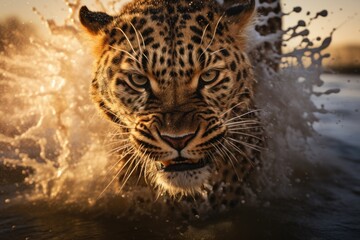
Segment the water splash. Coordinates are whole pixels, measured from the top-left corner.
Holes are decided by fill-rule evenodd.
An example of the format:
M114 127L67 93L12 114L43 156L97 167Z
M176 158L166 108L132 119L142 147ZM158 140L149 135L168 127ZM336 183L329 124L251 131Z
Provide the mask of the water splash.
M30 194L29 197L36 198L45 196L50 199L63 198L71 202L90 194L88 190L92 189L93 179L99 178L107 159L106 150L101 147L104 136L100 133L103 123L99 122L88 96L88 86L87 79L91 79L91 70L85 72L80 68L89 69L92 64L79 40L73 37L67 29L76 29L75 24L65 27L50 26L51 30L57 29L53 35L48 41L33 36L30 43L25 51L4 52L1 62L1 83L3 91L1 99L1 127L0 141L2 145L2 163L9 166L21 166L32 171L23 171L26 175L25 183L33 187L36 194ZM46 21L50 25L52 21Z
M88 87L91 76L92 61L84 47L76 14L81 4L81 0L72 3L65 1L69 9L69 15L62 25L58 25L51 19L44 18L38 10L34 9L51 32L51 37L46 40L32 35L25 50L11 50L3 52L0 64L1 105L0 110L0 143L2 168L14 172L20 168L24 181L16 181L16 188L23 190L17 196L5 195L7 204L25 200L29 201L42 200L67 207L71 205L82 206L86 209L90 206L99 205L106 208L111 208L111 203L105 201L97 202L97 198L104 188L112 180L115 171L109 172L109 167L117 160L107 153L110 149L104 145L108 130L106 122L99 118L88 96ZM324 39L309 40L308 24L315 24L317 17L326 17L326 10L309 17L308 23L302 19L294 26L265 37L257 36L255 47L265 42L272 42L284 35L284 44L290 45L294 41L300 41L299 46L285 52L280 56L273 56L274 59L281 59L279 73L267 68L266 63L258 62L255 68L259 80L257 100L257 105L263 110L262 115L268 137L269 150L265 154L265 160L262 172L261 185L266 187L268 193L279 193L279 184L288 185L291 168L288 162L288 156L303 152L306 147L306 139L315 135L312 125L317 119L314 113L326 113L325 109L316 107L311 100L311 96L324 94L313 91L315 86L321 86L322 61L330 56L325 52L331 41L333 31ZM104 198L116 198L117 207L120 201L130 201L141 189L118 193L115 180L113 185ZM118 1L112 1L106 6L96 0L99 9L116 12L119 6ZM281 17L301 12L301 7L295 7L291 13L279 13ZM264 24L269 18L261 17L258 24ZM329 90L325 94L336 93L338 90ZM271 7L268 3L263 3L264 7Z
M323 61L331 56L326 52L331 42L334 29L324 40L319 37L313 40L309 39L310 33L309 26L316 23L317 18L327 16L327 11L323 10L313 16L308 15L309 21L299 18L297 24L267 36L256 41L261 44L265 41L274 41L278 35L282 35L282 53L280 57L275 54L271 59L277 59L281 69L276 73L263 62L256 63L255 70L259 82L256 103L262 110L262 118L268 139L268 149L265 153L263 169L258 180L263 187L259 189L266 197L273 196L278 197L283 194L288 196L291 191L292 174L294 162L304 161L307 154L311 154L311 147L308 143L309 139L316 138L317 134L312 125L319 120L315 114L319 113L324 114L328 113L326 109L317 107L311 99L315 96L340 92L339 89L331 89L325 92L317 92L313 89L324 84L321 78ZM294 7L290 13L278 13L279 17L285 18L290 15L294 17L303 11L301 7ZM268 17L260 18L260 24L266 24ZM296 46L291 48L288 46Z

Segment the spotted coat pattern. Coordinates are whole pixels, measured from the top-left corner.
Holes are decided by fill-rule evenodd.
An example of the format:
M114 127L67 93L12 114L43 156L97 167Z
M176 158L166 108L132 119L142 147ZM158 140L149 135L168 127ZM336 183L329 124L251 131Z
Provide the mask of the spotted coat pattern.
M254 1L226 4L221 5L217 1L189 0L137 0L126 5L117 16L110 16L104 13L90 11L84 6L80 12L80 20L94 40L96 47L97 59L95 75L91 87L92 98L104 115L121 129L129 139L134 149L135 155L124 155L124 161L137 161L139 168L138 174L143 174L145 179L149 180L150 188L154 188L163 193L165 201L172 208L182 208L185 216L196 215L203 211L222 209L227 206L234 207L238 204L243 196L243 182L247 175L259 165L260 153L263 143L263 135L253 102L255 80L251 64L246 51L246 31L254 14ZM160 172L157 165L161 162L167 166L184 159L189 163L202 167L178 172ZM179 149L169 139L179 139L191 135L191 139Z

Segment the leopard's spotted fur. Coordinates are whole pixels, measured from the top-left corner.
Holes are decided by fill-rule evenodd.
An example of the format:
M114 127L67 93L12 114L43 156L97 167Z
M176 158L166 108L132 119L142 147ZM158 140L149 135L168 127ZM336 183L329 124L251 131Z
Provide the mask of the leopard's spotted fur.
M254 1L234 1L172 0L135 0L125 6L118 15L114 17L98 12L91 12L84 6L80 12L80 21L93 38L96 46L97 59L95 75L91 88L92 98L102 112L122 131L121 138L129 138L129 146L122 151L124 164L139 169L138 174L142 175L155 189L166 196L179 197L185 201L167 201L173 206L189 206L193 215L203 210L237 206L243 194L242 187L244 178L259 164L261 148L263 144L263 135L253 102L255 79L250 61L246 52L247 28L251 26L254 13ZM191 206L195 198L198 207ZM165 171L157 169L165 167Z

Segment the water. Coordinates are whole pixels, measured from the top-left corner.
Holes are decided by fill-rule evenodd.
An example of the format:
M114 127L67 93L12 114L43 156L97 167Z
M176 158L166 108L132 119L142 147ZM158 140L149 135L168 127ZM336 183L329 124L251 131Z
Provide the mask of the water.
M10 23L27 38L17 39L18 34L8 35L0 60L0 208L0 239L236 239L273 239L358 239L360 220L360 178L359 173L360 151L360 131L358 127L360 100L360 77L356 75L322 74L321 62L331 38L314 41L314 47L308 44L285 55L281 73L266 77L272 81L261 81L257 98L269 136L269 149L265 154L266 163L259 177L261 189L246 200L237 210L190 222L173 218L171 212L163 217L145 210L151 208L151 203L137 203L145 209L142 216L122 213L135 201L137 194L143 194L144 190L139 187L119 192L115 181L101 198L96 200L104 188L112 179L112 174L117 171L108 169L117 157L109 153L114 143L107 125L97 114L88 96L88 87L91 76L91 59L79 35L76 21L70 21L74 15L72 10L66 26L57 26L53 21L46 21L54 33L46 42L31 31L25 32L17 22ZM300 24L293 27L303 33L295 36L290 28L287 34L292 39L307 38L303 31L307 27ZM13 46L16 41L21 41L24 46L21 50ZM305 53L311 55L307 61L297 58ZM268 74L257 69L258 76ZM77 8L78 1L70 7Z

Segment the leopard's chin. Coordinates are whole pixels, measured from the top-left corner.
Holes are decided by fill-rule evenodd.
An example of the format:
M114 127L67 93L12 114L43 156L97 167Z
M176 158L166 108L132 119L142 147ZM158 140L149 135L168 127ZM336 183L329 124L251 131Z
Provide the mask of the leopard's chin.
M186 163L172 164L157 171L155 175L155 184L161 192L164 192L174 197L177 196L182 196L193 195L200 192L202 187L208 180L210 176L211 172L210 166L204 160L194 164Z

